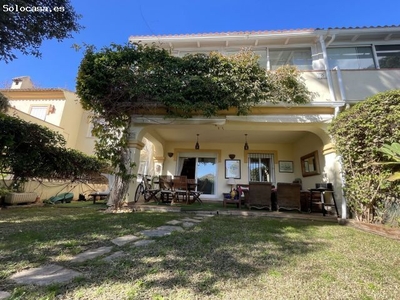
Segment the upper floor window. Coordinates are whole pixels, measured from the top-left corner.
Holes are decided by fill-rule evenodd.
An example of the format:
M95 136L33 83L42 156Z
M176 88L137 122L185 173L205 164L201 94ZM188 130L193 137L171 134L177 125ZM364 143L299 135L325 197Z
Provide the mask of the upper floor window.
M400 68L400 45L382 45L378 46L379 45L375 46L377 56L380 68Z
M312 57L310 48L292 48L286 49L269 49L269 54L270 66L271 70L275 70L280 67L284 65L292 65L296 66L300 70L312 70Z
M372 48L363 46L364 47L351 47L329 48L327 50L328 60L330 68L338 67L341 69L375 69L375 65L373 57Z
M31 106L31 108L30 115L37 118L43 120L44 122L48 113L48 105L44 105L46 106Z

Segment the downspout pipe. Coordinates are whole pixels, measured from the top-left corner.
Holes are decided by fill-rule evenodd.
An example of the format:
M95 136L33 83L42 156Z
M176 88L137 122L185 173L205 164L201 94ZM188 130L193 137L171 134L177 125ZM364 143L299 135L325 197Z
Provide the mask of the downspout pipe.
M332 77L330 72L326 48L328 46L332 43L335 38L334 34L326 46L324 39L322 35L320 35L319 38L324 60L325 70L330 94L332 101L336 101L336 98L334 90L333 85ZM347 202L344 195L343 190L345 183L343 176L343 171L342 160L339 156L340 174L340 180L342 186L340 190L342 200L341 211L341 222L346 223L343 221L347 219ZM344 91L342 79L340 70L337 66L335 71L338 71L338 75L339 85L341 95L343 102L346 99ZM339 107L335 107L335 118L339 111ZM340 76L340 81L339 79Z

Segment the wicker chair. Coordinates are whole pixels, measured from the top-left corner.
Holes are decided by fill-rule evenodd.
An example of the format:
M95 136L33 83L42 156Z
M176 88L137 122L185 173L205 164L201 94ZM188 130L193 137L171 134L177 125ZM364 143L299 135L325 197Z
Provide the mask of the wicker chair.
M270 210L272 209L271 198L272 184L268 182L249 182L249 190L244 190L245 196L245 204L249 209L254 208L260 209L267 208Z
M277 185L277 209L299 210L300 212L301 208L301 200L300 202L301 194L301 185L298 183L284 183L278 182Z

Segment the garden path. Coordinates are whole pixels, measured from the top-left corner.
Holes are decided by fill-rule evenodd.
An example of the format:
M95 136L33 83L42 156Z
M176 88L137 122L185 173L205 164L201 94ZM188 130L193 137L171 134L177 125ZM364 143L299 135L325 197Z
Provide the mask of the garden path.
M195 226L208 217L215 216L208 214L199 214L192 218L185 217L184 219L168 221L165 225L152 229L140 231L137 235L128 235L118 237L110 241L114 245L101 247L94 249L90 249L77 255L69 260L72 263L81 263L102 256L105 261L111 262L124 257L127 254L117 248L131 243L133 247L142 247L157 241L151 238L157 237L161 237L169 235L173 232L181 232L188 228ZM85 275L80 272L54 264L49 264L34 268L27 269L14 274L9 278L19 284L32 284L45 286L56 283L64 283L69 281L76 277ZM0 299L6 299L12 295L8 291L0 291Z

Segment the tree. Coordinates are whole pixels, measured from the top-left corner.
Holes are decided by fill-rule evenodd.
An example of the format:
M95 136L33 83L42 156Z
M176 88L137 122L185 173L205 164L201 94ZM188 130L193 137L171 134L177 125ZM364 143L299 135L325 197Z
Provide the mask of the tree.
M114 193L124 191L119 194L110 194L111 199L117 206L126 194L129 180L134 177L127 147L128 143L128 130L130 126L131 114L141 112L151 114L154 108L163 108L169 117L189 118L194 115L202 115L208 117L215 115L221 110L236 108L238 115L246 114L252 106L262 102L274 102L283 101L291 103L307 103L313 97L300 78L300 73L293 67L286 67L278 72L270 73L261 68L258 63L259 57L251 51L243 51L227 57L219 53L187 55L181 58L173 56L165 49L139 44L128 44L126 45L112 45L97 51L92 47L87 47L84 57L80 65L77 80L77 93L84 108L93 112L96 120L103 120L95 123L94 133L99 139L96 145L97 156L111 161L116 170L116 184L113 188Z
M82 28L78 23L80 16L76 13L69 0L15 0L11 1L2 1L0 19L0 60L7 62L17 58L16 54L12 52L17 49L24 54L39 57L41 54L39 49L43 40L50 39L56 39L60 41L66 38L70 38L72 32L78 32Z
M5 96L0 92L0 113L4 113L8 111L9 103L9 101L7 97Z

